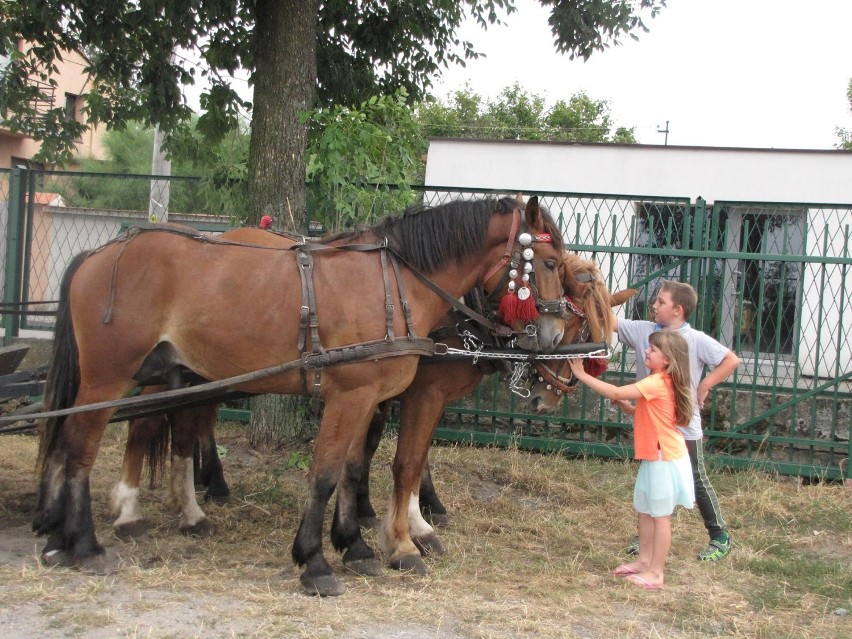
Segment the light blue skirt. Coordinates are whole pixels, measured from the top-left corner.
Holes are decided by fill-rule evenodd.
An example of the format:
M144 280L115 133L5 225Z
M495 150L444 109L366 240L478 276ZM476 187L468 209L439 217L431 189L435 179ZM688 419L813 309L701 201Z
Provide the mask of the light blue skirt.
M677 505L692 509L695 500L693 476L689 456L685 455L679 459L670 461L641 461L634 490L634 508L640 513L647 514L653 517L661 517L671 515Z

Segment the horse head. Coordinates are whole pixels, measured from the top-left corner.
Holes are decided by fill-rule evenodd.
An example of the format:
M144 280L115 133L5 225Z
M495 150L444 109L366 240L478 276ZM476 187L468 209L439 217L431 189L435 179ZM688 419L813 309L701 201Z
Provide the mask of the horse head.
M521 348L534 352L552 352L562 340L565 325L564 314L563 285L561 279L561 267L564 256L560 231L548 214L539 204L537 197L531 197L524 207L524 224L515 236L509 238L503 258L489 270L484 279L489 301L493 304L499 301L499 316L501 321L512 328L518 334L517 345Z
M565 326L565 331L561 344L594 343L610 343L612 334L615 330L615 318L611 309L622 304L636 294L636 290L628 289L611 294L606 287L603 277L596 263L566 252L561 275L567 306L568 319ZM537 378L531 389L529 400L532 412L539 414L549 413L555 410L562 396L572 390L576 385L567 360L562 360L553 367L540 360L535 363ZM606 368L606 359L586 360L587 369L593 374L601 375Z

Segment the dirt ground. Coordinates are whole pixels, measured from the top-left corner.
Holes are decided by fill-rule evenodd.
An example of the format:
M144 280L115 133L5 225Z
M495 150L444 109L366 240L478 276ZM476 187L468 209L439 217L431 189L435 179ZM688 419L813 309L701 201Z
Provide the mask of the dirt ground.
M288 452L259 453L248 448L238 428L221 432L226 472L233 494L231 504L202 506L218 527L209 540L179 536L175 516L165 511L163 489L143 490L142 502L151 530L138 541L121 541L112 536L108 494L120 466L125 431L117 425L107 431L92 479L93 507L99 539L117 560L119 570L108 576L87 575L68 568L41 568L36 559L45 540L34 537L29 528L35 497L35 437L0 437L0 636L59 638L307 637L384 638L597 637L852 637L852 578L836 565L852 568L852 491L839 485L802 488L796 481L747 474L718 476L724 508L732 513L736 553L719 565L699 565L693 553L707 541L693 513L682 511L673 521L675 539L665 592L644 592L609 574L634 527L629 498L635 469L630 464L580 460L505 451L448 447L433 451L436 480L451 513L451 526L439 531L448 554L426 559L431 573L423 578L389 570L374 579L344 573L338 554L326 545L325 555L348 589L342 597L323 599L304 595L288 553L305 497L305 472L288 466ZM379 450L373 482L374 504L383 513L390 487L389 470L394 441L388 439ZM781 564L767 563L780 546ZM375 534L367 532L364 538L375 548ZM810 571L823 575L810 583Z

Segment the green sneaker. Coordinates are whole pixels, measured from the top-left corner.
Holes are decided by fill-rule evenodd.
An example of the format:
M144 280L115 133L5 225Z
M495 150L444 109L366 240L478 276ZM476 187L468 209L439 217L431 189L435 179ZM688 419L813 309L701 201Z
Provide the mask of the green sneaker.
M639 536L634 536L631 540L625 552L629 555L635 556L639 554Z
M708 547L698 554L698 558L702 561L716 561L720 560L729 554L731 550L731 541L729 533L723 533L723 535L710 540Z

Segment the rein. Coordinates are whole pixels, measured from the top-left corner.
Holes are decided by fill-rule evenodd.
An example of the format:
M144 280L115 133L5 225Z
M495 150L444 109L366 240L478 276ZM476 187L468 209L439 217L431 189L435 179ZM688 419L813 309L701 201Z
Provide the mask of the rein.
M215 398L235 386L271 377L301 368L309 370L326 366L409 355L431 356L443 352L446 347L435 343L430 339L398 339L391 342L380 340L342 347L326 349L324 353L304 353L300 359L231 377L183 388L57 410L31 414L4 416L0 417L0 424L8 424L23 420L37 420L70 415L90 411L117 408L149 408L155 406L165 409L174 406L173 400Z

